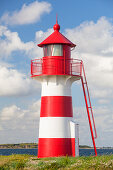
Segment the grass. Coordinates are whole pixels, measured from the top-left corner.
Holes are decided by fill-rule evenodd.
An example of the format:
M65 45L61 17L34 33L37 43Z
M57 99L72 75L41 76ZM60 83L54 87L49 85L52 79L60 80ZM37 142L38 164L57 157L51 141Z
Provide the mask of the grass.
M90 157L74 157L76 158L66 156L66 157L48 158L39 159L35 156L27 155L11 155L9 156L0 156L0 170L59 170L57 169L61 170L63 169L68 170L66 169L73 170L94 170L108 170L112 169L113 170L113 155L106 155L94 157L88 156Z

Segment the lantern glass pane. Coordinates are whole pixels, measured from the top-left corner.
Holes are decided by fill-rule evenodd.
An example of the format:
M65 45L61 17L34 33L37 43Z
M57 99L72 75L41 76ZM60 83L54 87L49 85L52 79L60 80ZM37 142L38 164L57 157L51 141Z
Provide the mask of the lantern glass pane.
M63 48L61 44L54 44L50 45L47 45L43 47L44 52L44 56L63 56Z

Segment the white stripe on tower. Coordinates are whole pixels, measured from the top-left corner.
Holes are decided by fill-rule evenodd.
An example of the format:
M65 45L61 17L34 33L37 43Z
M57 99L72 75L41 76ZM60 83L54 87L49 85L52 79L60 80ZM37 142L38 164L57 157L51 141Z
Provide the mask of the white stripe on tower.
M70 76L48 76L44 78L43 77L42 86L41 109L40 113L40 117L39 136L38 157L52 157L69 155L70 156L75 156L75 128L73 128L71 123L72 121L73 116L72 103L71 90L71 86L72 82L71 81Z
M72 118L70 117L41 117L40 120L40 131L39 138L75 138L75 132L73 129L70 134L70 123L72 120Z
M53 75L55 76L50 76L43 78L42 85L42 92L41 96L71 96L71 85L72 83L70 79L70 76L63 76L55 75L57 76Z

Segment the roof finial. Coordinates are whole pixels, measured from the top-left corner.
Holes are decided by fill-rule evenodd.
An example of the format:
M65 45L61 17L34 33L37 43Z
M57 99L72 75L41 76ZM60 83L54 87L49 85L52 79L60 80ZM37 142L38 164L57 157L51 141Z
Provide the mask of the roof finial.
M60 25L58 23L57 13L56 16L56 23L53 27L55 32L56 31L59 31L60 29Z
M58 16L56 12L56 24L58 24Z

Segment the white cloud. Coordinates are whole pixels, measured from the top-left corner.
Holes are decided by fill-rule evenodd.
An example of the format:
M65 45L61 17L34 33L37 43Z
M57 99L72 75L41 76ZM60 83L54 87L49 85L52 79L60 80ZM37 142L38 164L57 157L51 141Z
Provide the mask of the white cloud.
M21 73L17 70L13 68L14 66L5 61L10 59L7 57L11 56L14 51L19 52L25 52L21 55L27 55L30 57L34 58L39 55L40 55L40 50L36 45L34 42L28 42L26 43L22 42L17 32L11 32L8 28L4 26L0 26L0 50L0 58L1 56L0 65L0 96L12 96L27 95L31 94L35 92L35 89L37 92L40 87L35 81L35 83L23 73ZM15 54L18 55L18 53ZM24 65L26 64L25 62Z
M109 107L100 105L101 106L97 106L93 107L94 116L95 120L95 123L97 131L97 139L95 141L97 146L113 146L111 140L112 142L112 138L113 122L113 111L112 106L110 109ZM77 123L79 123L79 134L80 144L83 145L88 145L93 146L92 142L90 129L89 125L88 118L86 110L86 108L82 106L83 107L75 107L74 110L74 116ZM109 132L111 136L108 136L108 135ZM92 126L93 128L93 124L92 122ZM106 133L107 131L108 133ZM109 141L108 139L109 137Z
M100 107L97 107L94 109L95 119L96 124L97 128L97 132L98 132L100 128L101 132L105 135L104 139L105 137L104 141L107 142L103 144L105 145L109 142L105 139L107 139L107 135L109 134L105 134L107 130L109 133L113 128L113 118L112 114L113 116L113 111L112 107L102 106L98 106ZM103 135L98 133L98 136L102 136ZM112 141L112 137L111 135L111 139ZM112 143L111 144L112 146Z
M36 38L36 42L39 43L40 43L45 39L51 34L53 33L53 28L49 28L46 32L41 31L41 30L36 32L35 36Z
M43 56L42 52L43 52L42 48L37 47L37 44L41 42L42 41L53 32L53 29L49 29L45 32L41 31L37 31L35 35L35 39L34 41L30 41L25 43L21 40L17 32L11 32L6 26L2 26L1 24L0 29L0 58L6 58L12 55L13 52L23 52L22 56L26 55L28 57L33 59L34 58L41 58ZM18 54L19 53L15 54L18 55ZM17 57L16 55L15 57Z
M3 67L5 66L0 66L0 96L12 96L27 95L31 94L35 92L40 88L39 83L38 85L35 81L35 84L31 79L26 77L23 73L21 73L14 69Z
M97 103L102 104L108 104L110 101L107 99L101 99L97 101L99 102Z
M26 43L22 42L17 32L11 32L8 28L4 26L0 26L0 38L1 36L0 43L0 50L1 48L0 55L1 59L0 64L1 65L0 68L0 96L12 96L27 95L31 94L39 89L41 87L35 82L34 84L33 80L32 80L22 73L13 68L14 69L10 68L15 66L5 62L7 60L9 56L11 56L14 51L19 52L23 51L24 53L21 55L27 55L30 57L35 58L42 57L42 53L43 51L41 48L37 47L37 44L33 42L28 42ZM52 31L52 29L50 29L46 31L48 32L42 32L40 31L36 32L36 36L35 41L37 41L37 43L40 43L44 37L44 36L48 36ZM5 61L4 63L4 59L7 59ZM17 52L16 56L18 54Z
M92 85L91 91L92 89L91 93L92 97L97 99L100 100L101 99L102 100L106 100L107 102L108 99L112 99L113 98L113 94L112 96L113 92L111 88L105 89L107 88L103 88L99 87L101 88L97 87L97 88L93 86Z
M37 101L29 106L27 109L23 109L17 106L18 105L13 105L3 108L0 112L0 143L11 143L28 142L37 142L38 140L38 128L39 124L40 106L40 100Z
M113 26L111 22L106 18L105 17L101 17L95 24L93 21L88 22L84 22L77 27L72 29L66 29L66 34L77 46L77 51L81 53L90 53L94 55L95 54L104 56L112 56L113 54Z
M15 105L13 105L6 107L1 110L0 116L0 120L7 121L13 121L11 120L15 121L19 121L17 120L21 121L21 119L32 120L39 118L40 112L40 100L35 101L33 104L32 104L29 106L28 107L25 111L25 109L21 109L21 108ZM17 127L19 125L18 123Z
M95 24L93 21L89 22L85 22L83 23L79 26L75 28L66 30L65 33L68 38L77 45L76 50L72 51L72 55L74 58L78 58L83 60L85 68L87 80L92 92L92 96L97 98L97 97L101 98L106 97L111 97L113 94L113 44L113 24L107 18L103 17L101 17Z
M9 25L19 25L30 24L35 23L40 20L41 16L46 13L49 13L51 10L51 4L47 2L43 1L41 2L35 1L27 5L25 3L19 11L17 11L17 10L13 12L8 13L10 12L8 12L3 15L0 20L2 22Z
M0 53L0 57L2 57L2 58L10 56L14 51L22 51L29 56L31 55L31 56L33 55L34 56L38 54L39 50L34 42L31 41L26 43L22 42L17 32L11 32L8 28L4 26L0 26L0 49L1 49Z
M111 141L113 140L112 134L113 124L113 111L112 107L113 103L112 101L113 95L113 25L111 21L106 18L102 16L95 24L93 21L89 22L85 22L81 24L81 25L77 27L72 29L68 29L65 31L65 35L73 42L78 46L72 52L72 57L82 59L84 63L86 74L86 76L88 83L91 99L93 98L96 100L91 100L93 104L93 108L96 125L97 129L97 133L98 137L96 141L98 147L99 146L113 146ZM91 137L87 134L90 134L90 130L88 133L88 122L86 119L86 115L82 108L78 108L78 110L78 112L76 107L76 116L75 116L80 125L80 143L85 144L92 144L90 143Z
M13 117L13 119L19 117L23 117L24 114L22 113L18 113L20 112L20 108L19 108L15 105L11 105L13 106L3 108L2 112L1 113L1 120L11 120ZM19 114L20 114L20 115L19 116Z

